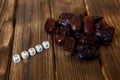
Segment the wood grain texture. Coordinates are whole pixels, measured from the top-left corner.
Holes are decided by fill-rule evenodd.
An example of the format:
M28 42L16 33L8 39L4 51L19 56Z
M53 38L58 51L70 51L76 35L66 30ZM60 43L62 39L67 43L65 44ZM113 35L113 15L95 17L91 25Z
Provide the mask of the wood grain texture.
M119 80L120 78L120 53L119 55L120 49L119 45L120 43L120 0L0 0L0 80ZM85 11L87 10L87 11L89 15L98 16L96 15L105 17L104 18L104 22L105 20L109 25L114 26L115 30L115 33L113 41L110 46L102 46L100 52L101 52L100 59L101 60L97 59L92 61L84 61L80 60L78 56L70 57L70 53L66 51L65 51L60 47L55 44L53 37L47 34L44 30L44 24L47 18L51 17L55 19L57 19L60 14L60 13L65 12L77 14L79 14ZM15 54L20 54L22 51L27 50L32 47L35 47L35 45L40 44L47 39L50 42L51 46L48 50L45 50L41 53L37 53L34 57L30 57L30 58L26 60L22 60L21 62L17 64L13 63L12 59L10 58ZM14 34L14 39L13 37Z
M9 73L10 61L11 57L11 53L12 47L11 48L12 43L11 45L13 38L12 40L13 36L13 25L11 20L6 22L2 25L2 27L0 33L0 80L3 80L7 78L7 74Z
M31 0L18 0L17 6L16 19L15 34L14 38L13 53L12 53L13 55L17 53L18 54L20 54L22 51L27 50L32 47L35 47L35 45L40 44L44 41L47 40L50 42L51 46L48 50L45 50L41 53L37 53L34 57L30 57L30 58L26 60L22 60L20 63L16 64L11 61L11 67L9 80L54 80L54 71L53 64L54 66L53 55L53 51L52 40L50 36L44 31L44 24L47 18L51 16L50 15L48 0L35 0L37 1Z
M8 21L8 20L13 18L14 9L15 5L15 0L0 0L0 30L1 28L3 23L7 21Z
M63 48L59 47L54 43L55 57L56 73L56 80L104 80L103 74L102 74L99 62L98 60L89 61L85 61L79 60L79 58L80 57L76 56L72 58L70 57L69 52L64 51ZM79 14L85 11L86 11L84 3L84 0L52 0L51 4L52 12L52 17L56 19L58 18L60 14L64 12L71 13Z
M104 19L107 23L115 28L115 31L114 38L110 46L101 47L101 57L103 72L105 72L106 77L104 77L108 80L119 80L120 78L120 67L119 69L120 65L120 46L119 48L120 40L120 21L119 23L120 19L120 5L119 0L113 0L115 1L111 0L85 0L86 6L88 8L88 12L92 15L99 15L104 16Z
M15 0L10 0L12 1L8 0L0 0L0 80L4 80L8 78L10 63L11 58L12 44L13 39L14 27L13 23L14 23L13 17L15 2Z

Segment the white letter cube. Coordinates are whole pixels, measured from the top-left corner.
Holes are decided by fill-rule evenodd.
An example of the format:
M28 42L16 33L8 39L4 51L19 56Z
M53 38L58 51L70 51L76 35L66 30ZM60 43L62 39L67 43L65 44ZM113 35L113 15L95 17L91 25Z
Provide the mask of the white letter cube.
M19 63L21 60L20 56L18 55L20 54L16 54L14 55L13 56L13 62L15 63Z
M28 51L30 54L30 56L34 56L36 53L35 49L34 48L30 48Z
M42 45L38 44L40 45L36 45L35 48L37 52L42 52L43 50L43 49Z
M50 47L50 43L48 41L44 41L43 43L42 41L42 44L44 48L44 49L48 49Z
M29 57L29 53L27 51L23 51L22 53L21 51L21 55L23 59L27 59Z

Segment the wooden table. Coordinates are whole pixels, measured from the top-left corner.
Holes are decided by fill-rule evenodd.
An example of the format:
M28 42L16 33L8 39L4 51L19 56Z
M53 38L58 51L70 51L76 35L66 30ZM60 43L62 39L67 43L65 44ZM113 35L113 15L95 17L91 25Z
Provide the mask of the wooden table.
M120 46L119 48L120 42L120 0L0 0L0 80L120 80ZM64 12L68 12L78 14L83 12L87 11L89 15L100 16L104 16L104 20L109 24L115 28L115 33L113 41L111 45L106 47L101 47L100 52L101 53L100 58L92 61L86 61L78 60L80 59L76 56L72 58L70 57L69 52L65 51L61 48L55 45L54 41L53 36L48 35L44 30L44 24L47 18L51 17L57 19L60 13ZM27 50L31 47L33 47L37 44L41 43L45 40L47 40L50 42L51 46L48 50L44 50L43 52L36 55L26 60L22 60L21 62L17 64L13 63L12 58L12 57L15 53L20 54L22 51Z

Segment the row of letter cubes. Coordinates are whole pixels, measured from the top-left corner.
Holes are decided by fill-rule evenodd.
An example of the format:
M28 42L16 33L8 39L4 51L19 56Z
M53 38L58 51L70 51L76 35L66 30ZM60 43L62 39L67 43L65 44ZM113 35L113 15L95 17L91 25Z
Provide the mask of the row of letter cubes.
M29 48L28 51L23 51L23 52L22 51L20 55L18 54L13 55L13 58L12 58L14 63L19 63L21 61L21 57L22 57L22 59L26 59L29 58L29 54L30 56L34 56L35 54L43 51L43 49L48 49L50 47L50 43L47 41L42 42L42 45L41 44L36 45L35 48ZM21 56L20 56L21 55Z

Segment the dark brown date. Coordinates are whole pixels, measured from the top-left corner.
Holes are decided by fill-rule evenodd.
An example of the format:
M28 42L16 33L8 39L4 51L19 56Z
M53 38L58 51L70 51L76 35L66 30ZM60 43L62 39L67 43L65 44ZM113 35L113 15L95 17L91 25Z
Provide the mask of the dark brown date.
M75 41L73 37L67 37L65 41L64 48L64 50L66 50L70 52L72 54L74 51L75 45Z
M84 13L78 15L69 13L64 13L60 14L59 18L55 21L54 19L50 18L48 18L45 24L45 29L47 33L53 34L55 41L56 44L64 47L64 50L66 50L70 52L72 56L76 54L78 54L80 59L86 59L88 60L96 58L99 56L99 49L101 45L108 45L112 42L113 36L113 35L115 32L115 28L109 25L105 22L103 22L103 17L95 16L89 16L86 12L82 12Z
M87 35L91 35L93 32L93 17L91 16L86 16L84 19L84 33Z
M77 51L79 55L80 59L90 59L88 60L95 58L99 56L99 53L96 48L92 47L85 46L81 45L83 46L79 46L79 48L77 48ZM82 47L82 51L81 49Z
M51 33L49 34L54 34L56 29L55 24L55 20L51 18L48 18L45 24L45 28L46 32Z
M66 37L67 33L66 30L56 30L55 37L55 43L58 45L64 45L64 44Z
M97 37L93 36L86 36L82 37L79 37L78 40L80 44L81 44L94 45L98 43Z
M81 27L80 21L80 17L75 15L72 19L71 18L70 24L72 31L76 32L80 31Z

